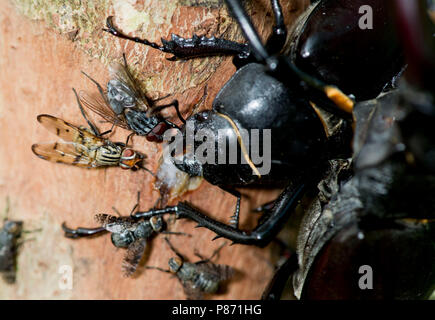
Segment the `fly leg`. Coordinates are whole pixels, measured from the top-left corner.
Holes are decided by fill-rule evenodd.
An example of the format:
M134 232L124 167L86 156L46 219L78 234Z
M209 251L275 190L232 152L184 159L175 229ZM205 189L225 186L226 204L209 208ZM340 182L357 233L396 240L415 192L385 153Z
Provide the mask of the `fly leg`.
M93 122L90 121L87 116L81 103L77 93L75 89L74 88L72 89L76 97L77 102L81 113L84 118L88 124L93 134L98 137L101 136L98 129Z
M68 238L74 238L85 237L94 235L102 233L107 231L106 229L102 227L92 228L85 228L79 227L75 229L71 229L66 226L65 221L62 225L62 228L65 233L64 236Z
M207 263L211 261L216 255L218 255L221 250L226 244L227 243L223 243L223 244L213 251L212 255L208 258L203 257L196 249L194 253L198 258L202 259L200 261L196 262L196 264Z
M176 110L177 116L180 120L182 123L186 123L186 121L182 115L179 109L179 104L178 100L173 100L171 103L164 105L157 106L153 107L152 112L155 113L156 113L166 108L172 107ZM164 122L173 128L179 129L179 127L174 124L173 123L166 120L164 120Z
M183 261L185 261L185 259L183 255L173 246L168 237L166 237L164 238L167 244L171 250L172 251Z

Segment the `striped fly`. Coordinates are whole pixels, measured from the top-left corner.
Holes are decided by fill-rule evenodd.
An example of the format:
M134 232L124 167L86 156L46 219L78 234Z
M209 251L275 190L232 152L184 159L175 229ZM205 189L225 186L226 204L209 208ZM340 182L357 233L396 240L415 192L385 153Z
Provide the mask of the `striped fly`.
M114 143L109 140L102 137L105 133L100 134L98 129L86 116L78 98L77 98L81 112L89 125L89 129L83 126L77 127L59 118L49 115L43 114L38 116L37 120L47 129L58 136L62 141L50 143L40 143L32 145L32 151L39 157L45 160L58 163L63 163L83 167L92 168L114 166L119 166L124 169L130 169L135 170L140 168L148 170L141 165L145 156L142 154L126 146L126 144L118 142Z

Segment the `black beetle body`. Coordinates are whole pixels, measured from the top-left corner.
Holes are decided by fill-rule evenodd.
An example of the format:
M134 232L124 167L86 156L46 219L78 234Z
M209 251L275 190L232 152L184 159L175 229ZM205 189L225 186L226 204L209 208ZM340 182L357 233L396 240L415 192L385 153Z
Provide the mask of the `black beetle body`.
M399 74L404 65L404 57L395 28L394 18L386 1L370 0L357 0L353 1L319 1L309 9L296 25L289 54L296 65L303 70L327 83L336 85L346 93L355 95L356 100L364 100L375 98L394 77ZM372 14L372 29L361 28L360 24L364 11L359 8L368 8Z
M430 95L409 90L402 86L398 90L373 101L357 104L355 108L357 117L361 108L371 110L373 116L361 120L357 133L365 142L355 144L355 174L349 181L343 181L340 190L320 212L309 210L302 223L298 241L299 269L294 275L293 281L296 295L303 299L427 299L435 288L435 244L435 202L433 195L435 188L435 172L431 166L424 165L426 159L413 150L409 133L424 131L431 144L435 146L435 137L431 133L433 121L425 121L427 116L418 112L413 104L420 95L419 104L423 103L435 110ZM368 273L369 281L362 279ZM415 118L420 119L416 128Z
M293 287L296 297L306 299L428 299L435 289L435 201L433 196L435 189L435 170L434 163L435 137L433 127L435 112L435 100L433 88L435 69L435 44L433 36L434 25L428 22L427 9L422 2L411 2L404 0L396 0L394 9L398 18L398 28L403 34L402 40L404 45L408 66L404 79L396 90L375 99L356 104L354 111L356 125L353 148L353 177L335 181L338 191L322 205L313 205L306 213L299 229L297 244L298 261L290 261L278 271L263 297L267 299L275 299L281 295L283 282L293 273Z
M204 38L197 38L194 47L192 42L178 37L177 41L165 42L160 46L147 40L126 36L113 27L111 17L107 21L107 31L116 36L144 44L165 52L173 53L175 57L187 58L200 56L204 52L208 54L227 54L229 46L239 52L234 62L239 69L217 95L213 104L213 110L191 116L194 132L204 128L210 130L215 136L218 130L226 129L225 140L239 139L238 153L245 157L246 162L235 165L218 163L211 164L197 161L188 146L182 163L176 163L178 168L192 176L202 175L208 181L230 192L238 198L232 228L206 217L186 204L155 211L150 214L174 212L180 217L188 217L195 220L200 224L236 242L266 244L279 229L278 224L284 221L307 187L319 179L321 169L325 160L338 153L350 155L348 127L344 121L335 136L327 136L327 129L323 119L318 116L316 104L329 110L330 105L335 105L335 110L342 109L351 113L353 102L337 88L312 77L295 66L289 55L275 55L283 49L287 35L279 0L270 0L275 16L274 32L264 47L239 0L225 0L229 10L236 19L249 43L249 46L241 46L230 41ZM251 235L237 229L240 200L240 193L231 189L236 186L269 181L276 183L285 181L288 187L276 203L273 213L268 221L257 228ZM245 129L271 129L271 171L263 175L259 174L259 170L243 150L244 141L238 132ZM358 12L346 11L346 19L359 20ZM188 139L189 120L183 129L183 141ZM330 10L340 12L340 1L330 1L335 7ZM223 151L216 148L215 161ZM388 77L388 82L395 76L396 72ZM150 213L141 213L135 216L145 216ZM316 92L307 98L307 92ZM195 149L203 141L194 144ZM250 140L246 145L253 147Z

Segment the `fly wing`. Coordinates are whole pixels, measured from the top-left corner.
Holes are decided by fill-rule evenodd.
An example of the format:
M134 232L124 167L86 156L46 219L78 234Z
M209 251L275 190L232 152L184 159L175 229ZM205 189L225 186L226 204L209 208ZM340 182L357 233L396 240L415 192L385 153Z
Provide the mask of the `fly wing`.
M127 251L122 264L122 269L124 276L128 277L130 276L136 271L137 267L143 256L146 248L146 239L138 239L130 245L127 249Z
M92 160L88 157L87 148L80 144L76 144L71 142L57 142L53 143L36 144L32 145L32 152L40 158L49 161L58 163L62 163L79 166L86 167L92 167L94 164Z
M186 299L189 300L202 300L204 296L202 292L196 288L193 287L193 282L191 281L182 281L180 280L183 286L183 290L186 296Z
M224 281L230 279L234 274L234 269L229 266L225 265L214 264L210 262L206 263L198 263L196 264L198 273L199 272L203 272L208 274L212 277L217 281Z
M97 147L105 144L105 140L98 137L88 131L75 126L59 118L50 115L42 114L37 117L38 122L40 122L46 129L55 134L60 138L66 142L72 142L77 143L90 142L93 146Z
M100 116L107 121L115 125L128 130L129 127L126 121L121 117L116 115L116 114L111 108L107 101L100 95L91 95L85 91L80 91L79 96L80 100L84 106Z
M132 228L134 228L137 223L131 218L129 217L119 217L111 215L105 214L96 214L95 217L96 222L100 223L103 228L104 228L108 231L114 233L121 233Z
M111 78L116 79L124 84L133 91L136 99L138 103L137 102L136 108L142 111L146 111L150 108L150 104L147 98L141 89L140 85L137 81L133 76L128 67L128 66L116 63L111 66L109 70L111 74Z

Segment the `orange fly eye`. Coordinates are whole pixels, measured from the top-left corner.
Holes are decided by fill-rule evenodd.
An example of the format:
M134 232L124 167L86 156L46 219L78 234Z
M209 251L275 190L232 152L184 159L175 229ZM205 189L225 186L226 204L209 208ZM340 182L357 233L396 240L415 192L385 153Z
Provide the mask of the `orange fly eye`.
M125 158L131 157L133 156L135 152L131 149L125 149L123 153L123 157L127 157Z
M130 167L129 165L124 163L120 163L120 167L125 170L131 169L131 165Z

